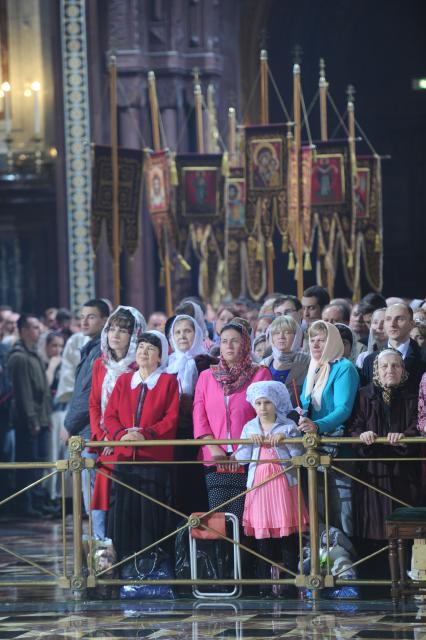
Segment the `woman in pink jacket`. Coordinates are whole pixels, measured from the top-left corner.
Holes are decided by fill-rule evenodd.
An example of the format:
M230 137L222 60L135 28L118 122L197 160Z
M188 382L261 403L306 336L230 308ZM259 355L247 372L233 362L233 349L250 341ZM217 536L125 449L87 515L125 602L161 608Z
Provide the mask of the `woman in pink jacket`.
M194 437L204 439L239 439L245 424L255 416L255 411L246 399L246 390L250 383L265 380L271 380L271 374L268 368L253 363L251 356L251 346L249 333L244 325L235 319L224 326L220 334L220 362L200 374L195 391L193 414ZM199 457L205 461L205 477L210 509L213 509L246 490L246 472L241 473L237 464L222 464L225 460L231 457L238 445L213 445L202 446ZM234 513L241 521L244 508L244 498L240 498L226 505L223 510Z

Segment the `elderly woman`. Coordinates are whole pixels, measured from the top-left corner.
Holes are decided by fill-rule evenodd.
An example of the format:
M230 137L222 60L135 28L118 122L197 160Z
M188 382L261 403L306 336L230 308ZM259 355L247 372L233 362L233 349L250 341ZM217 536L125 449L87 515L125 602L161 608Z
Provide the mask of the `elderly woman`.
M359 378L355 366L343 356L344 346L338 329L332 324L319 320L310 325L308 335L311 360L301 396L301 402L305 415L299 420L299 427L303 433L315 432L321 435L336 436L343 436L344 424L351 415L359 384ZM329 521L332 526L336 526L348 535L352 535L352 519L351 486L350 479L331 470L328 474L329 492ZM319 494L319 514L323 522L325 522L323 485L320 481Z
M170 357L167 372L176 375L179 388L180 402L177 438L182 439L193 439L193 425L192 416L195 387L200 373L209 368L211 364L217 363L217 359L208 355L204 346L204 339L203 332L198 324L191 316L182 314L175 317L170 330L170 341L173 351ZM195 511L206 510L206 498L201 467L196 465L178 465L174 473L175 507L187 514ZM198 447L180 446L175 451L177 460L195 460L198 453ZM193 488L188 492L188 486Z
M220 345L220 334L224 326L234 318L239 315L238 311L233 307L229 305L222 305L217 309L216 317L214 323L214 336L213 340L215 344Z
M389 457L394 458L413 456L418 455L418 447L399 443L402 437L418 436L417 425L417 394L407 388L406 383L408 377L401 354L395 349L385 349L379 353L374 363L373 382L361 389L348 426L348 435L358 437L362 444L357 447L360 457L375 458ZM358 463L357 477L379 489L414 506L418 505L421 494L420 467L418 462L401 462L397 460L388 462L372 461ZM389 498L363 485L356 483L354 487L354 532L355 536L373 540L382 540L386 539L385 526L385 519L397 505ZM390 445L377 445L373 446L377 437L386 437Z
M281 382L286 385L289 392L291 401L294 407L297 403L296 394L298 398L308 371L310 355L300 350L303 340L303 331L300 325L293 317L284 315L276 318L268 328L267 335L272 351L272 355L263 360L262 364L268 367L274 380ZM295 386L297 394L294 392Z
M108 437L104 423L104 415L108 401L120 375L137 369L135 358L138 338L147 326L142 314L136 309L132 307L119 306L113 311L101 333L101 355L95 362L93 367L91 393L89 399L89 410L91 430L90 440L108 442ZM110 480L102 475L96 475L92 507L93 534L97 538L103 539L105 535L106 514L109 508ZM106 447L102 450L96 449L98 455L98 467L114 460L114 449Z
M168 345L165 336L154 329L139 336L136 354L137 371L125 373L119 378L112 393L105 412L104 421L109 440L119 440L124 443L134 440L151 440L174 439L176 435L179 407L179 392L176 376L165 373L168 357ZM152 543L166 533L171 521L166 509L116 483L112 517L108 527L110 536L114 542L119 560ZM164 503L171 503L170 465L129 465L116 468L113 475L137 490L145 493ZM116 460L121 461L135 460L140 462L153 460L160 461L169 461L173 459L173 446L151 446L138 448L120 447L116 448Z
M269 370L252 362L250 337L246 327L234 320L224 326L221 332L220 353L219 364L211 366L210 369L201 373L195 391L193 417L195 438L214 439L238 439L245 424L255 416L254 409L246 399L246 389L252 382L272 379ZM213 509L244 491L246 484L246 473L237 473L238 464L222 464L236 451L237 445L221 445L214 444L201 447L200 456L205 463L205 479L208 493L209 509ZM241 520L244 507L244 498L239 498L226 505L224 510L234 513Z

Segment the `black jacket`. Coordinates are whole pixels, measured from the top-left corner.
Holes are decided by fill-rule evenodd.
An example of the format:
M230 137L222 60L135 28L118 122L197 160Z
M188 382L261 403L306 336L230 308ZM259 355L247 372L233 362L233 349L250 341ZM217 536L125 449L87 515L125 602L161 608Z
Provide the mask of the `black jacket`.
M48 427L51 410L51 398L44 365L40 357L35 350L27 348L23 341L19 340L12 347L7 360L7 367L11 382L13 393L11 407L11 418L13 425L19 428L27 428L31 425L42 427Z
M410 338L410 342L404 362L405 368L409 375L407 383L407 389L418 392L420 381L423 374L426 370L426 351L424 348L420 348L416 341ZM371 383L373 379L373 367L374 361L378 354L378 352L373 352L365 358L361 372L361 386L365 386Z
M92 372L94 361L101 355L100 338L100 334L81 348L81 360L77 368L74 391L71 398L65 419L64 425L70 435L78 435L86 427L90 426L89 407L89 399L92 381Z

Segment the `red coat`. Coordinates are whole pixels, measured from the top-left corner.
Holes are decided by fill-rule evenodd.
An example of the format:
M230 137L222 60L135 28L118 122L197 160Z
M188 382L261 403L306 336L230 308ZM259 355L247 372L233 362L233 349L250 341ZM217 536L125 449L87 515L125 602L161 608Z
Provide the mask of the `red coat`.
M104 438L104 432L100 425L101 419L101 402L102 386L106 373L106 369L103 362L103 357L101 356L94 362L92 373L92 381L91 390L89 398L89 411L91 431L91 440L96 441L102 441Z
M176 435L179 407L179 394L177 381L174 375L163 373L154 388L147 391L138 428L146 440L159 439L174 439ZM134 419L137 409L137 405L141 389L139 384L135 389L131 389L130 382L134 374L130 372L121 376L118 380L108 403L104 417L105 426L110 440L120 440L126 434L126 429L134 426ZM140 460L148 459L155 460L173 460L173 446L160 446L158 447L143 447L136 449L135 459ZM128 460L132 458L132 449L119 447L116 456L118 460Z
M179 409L179 394L176 376L163 373L152 390L147 390L139 425L139 430L147 440L158 439L172 439L176 437ZM108 402L104 417L104 422L108 435L109 440L120 440L126 432L126 428L132 427L141 388L139 384L135 389L131 389L130 383L134 372L122 374L118 380ZM150 459L167 461L173 459L173 446L160 446L158 447L141 447L137 448L123 447L115 447L113 460L132 460L134 451L136 460ZM108 510L109 482L104 483L104 476L97 476L91 508Z

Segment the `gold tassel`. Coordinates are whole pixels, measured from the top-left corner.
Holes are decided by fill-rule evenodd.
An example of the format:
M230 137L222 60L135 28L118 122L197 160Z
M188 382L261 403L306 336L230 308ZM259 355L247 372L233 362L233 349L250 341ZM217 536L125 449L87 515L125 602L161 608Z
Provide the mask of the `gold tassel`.
M178 254L177 257L178 261L182 268L186 271L191 271L191 267L187 261L185 260L181 254Z
M263 260L263 246L261 241L260 238L257 242L256 252L256 256L255 260L258 262L262 262Z
M282 235L282 239L281 252L283 253L287 253L288 251L288 235L289 234L285 233Z
M377 233L376 232L374 246L374 251L375 253L379 253L381 249L381 242L380 235Z
M289 253L288 266L288 270L294 270L295 266L294 254L292 248Z
M349 268L353 268L354 264L353 255L353 251L349 249L347 251L347 267Z
M319 239L318 248L318 252L320 256L324 256L326 253L324 242L321 236Z
M165 274L164 267L161 267L159 278L159 285L161 288L165 287Z
M221 170L222 174L225 178L229 177L229 163L228 152L224 150L222 158L222 165Z
M175 159L175 153L171 151L169 158L170 181L171 186L176 186L179 184L178 179L177 169Z
M311 271L312 269L312 265L310 252L308 251L309 252L305 252L304 261L304 265L303 267L304 271Z
M271 256L274 261L275 257L275 253L274 246L272 240L269 240L267 243L267 250L268 252Z

